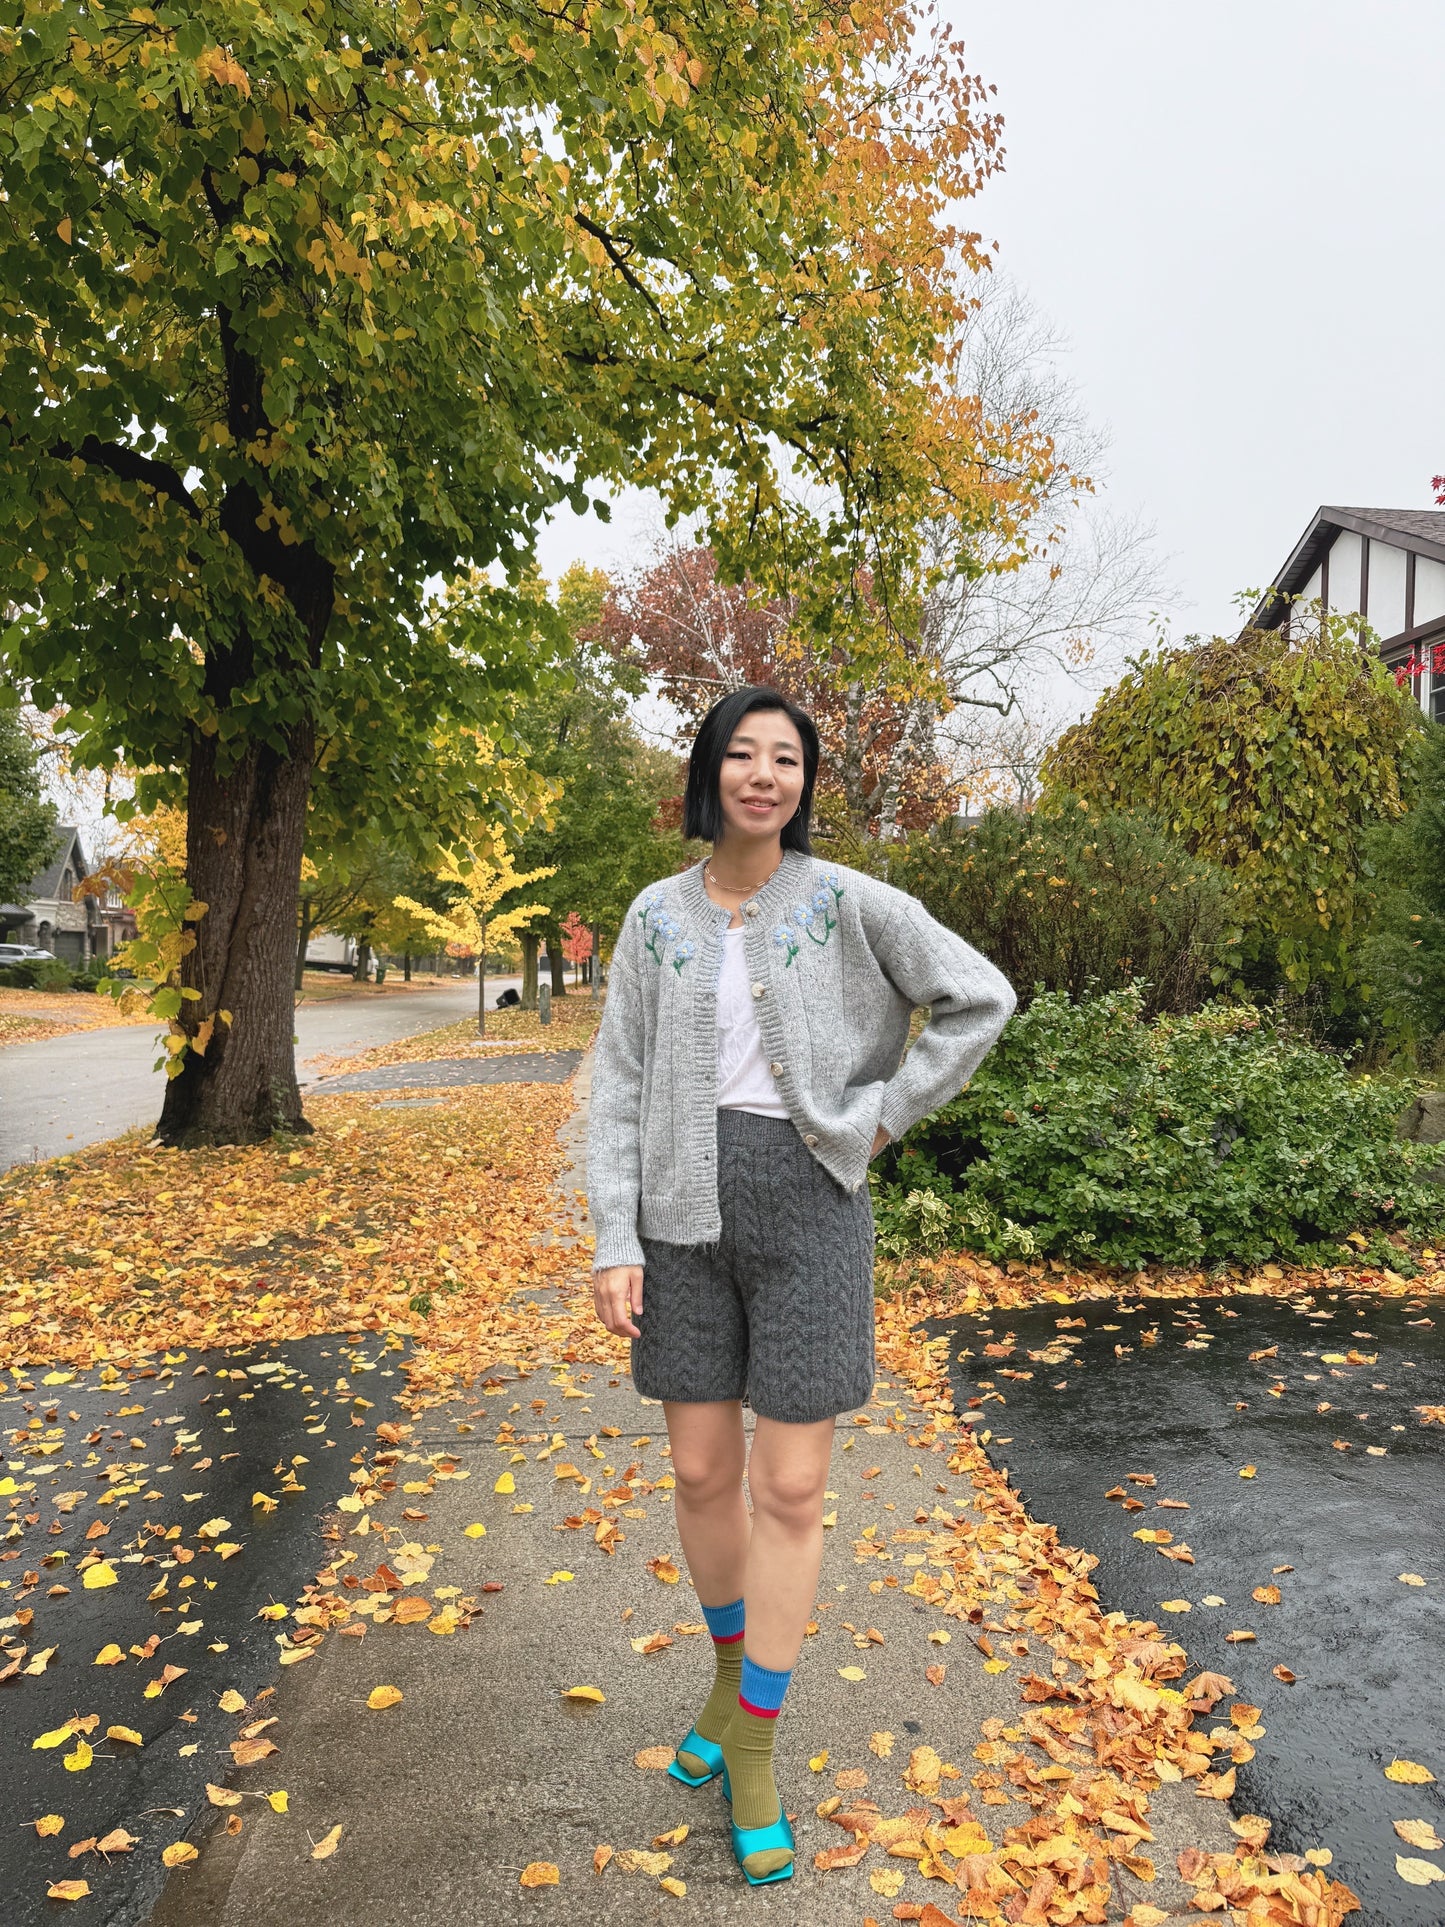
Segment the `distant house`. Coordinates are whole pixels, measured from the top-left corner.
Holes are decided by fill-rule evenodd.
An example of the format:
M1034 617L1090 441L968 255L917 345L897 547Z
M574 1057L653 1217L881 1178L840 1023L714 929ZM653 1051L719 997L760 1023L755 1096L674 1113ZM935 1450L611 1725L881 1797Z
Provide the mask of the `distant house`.
M77 826L59 825L51 862L30 882L22 903L0 905L0 938L51 950L57 957L77 965L93 957L110 956L119 943L136 933L134 918L115 892L108 892L104 901L93 895L78 895L78 885L91 873Z
M1398 670L1410 664L1412 689L1425 713L1445 723L1445 510L1406 510L1321 506L1251 618L1256 626L1287 629L1291 609L1285 597L1322 601L1331 613L1363 615L1380 639L1380 654L1387 666Z

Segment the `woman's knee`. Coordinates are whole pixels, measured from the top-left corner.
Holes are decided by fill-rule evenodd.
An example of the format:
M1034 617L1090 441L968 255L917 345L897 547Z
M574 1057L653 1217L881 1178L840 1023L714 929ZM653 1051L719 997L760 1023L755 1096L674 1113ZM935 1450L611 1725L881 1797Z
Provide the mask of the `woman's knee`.
M741 1435L736 1442L729 1438L681 1438L674 1432L672 1436L671 1466L678 1494L686 1503L706 1503L741 1488L744 1454Z
M783 1524L798 1527L812 1527L821 1516L823 1492L827 1474L826 1467L818 1474L809 1466L759 1466L755 1464L749 1470L749 1488L755 1512L760 1511Z

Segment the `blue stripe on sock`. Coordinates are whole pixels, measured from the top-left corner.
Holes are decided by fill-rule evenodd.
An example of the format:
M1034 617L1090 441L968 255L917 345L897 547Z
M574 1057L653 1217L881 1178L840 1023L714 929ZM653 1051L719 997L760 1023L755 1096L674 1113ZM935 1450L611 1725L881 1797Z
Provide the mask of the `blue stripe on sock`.
M711 1607L704 1604L702 1609L709 1632L714 1639L731 1639L744 1632L744 1599L740 1597L727 1605Z
M774 1712L781 1708L790 1682L792 1669L784 1670L768 1669L757 1664L744 1653L739 1698L751 1707L764 1711Z

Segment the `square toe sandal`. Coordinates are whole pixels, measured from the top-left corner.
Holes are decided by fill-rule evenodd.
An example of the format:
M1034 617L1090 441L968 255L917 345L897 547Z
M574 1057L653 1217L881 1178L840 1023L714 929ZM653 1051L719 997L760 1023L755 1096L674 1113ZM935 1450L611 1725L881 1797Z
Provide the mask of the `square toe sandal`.
M741 1828L734 1820L731 1826L732 1850L746 1881L751 1885L769 1884L792 1877L796 1855L796 1843L791 1824L781 1806L777 1820L767 1826L750 1829ZM756 1874L750 1871L745 1863L750 1857L782 1849L791 1856L784 1864L768 1872ZM728 1773L725 1765L723 1771L723 1790L730 1803L731 1797Z
M721 1746L704 1738L693 1727L678 1748L677 1755L684 1752L705 1763L707 1770L700 1775L688 1774L676 1756L667 1768L668 1775L690 1787L699 1787L707 1784L725 1770Z

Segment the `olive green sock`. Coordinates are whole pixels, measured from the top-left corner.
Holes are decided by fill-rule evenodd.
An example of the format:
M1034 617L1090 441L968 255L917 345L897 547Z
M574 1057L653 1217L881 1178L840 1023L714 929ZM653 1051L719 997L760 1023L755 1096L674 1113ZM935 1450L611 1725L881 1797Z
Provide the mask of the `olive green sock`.
M748 1829L770 1826L779 1816L781 1805L773 1773L773 1751L777 1717L752 1714L735 1702L729 1724L721 1742L728 1771L733 1816L740 1827Z
M742 1669L743 1645L741 1638L723 1643L714 1642L716 1668L714 1684L702 1709L694 1723L696 1731L703 1738L718 1744L722 1740L732 1715L737 1709L737 1698ZM706 1763L681 1749L676 1758L685 1772L697 1776L707 1772Z

